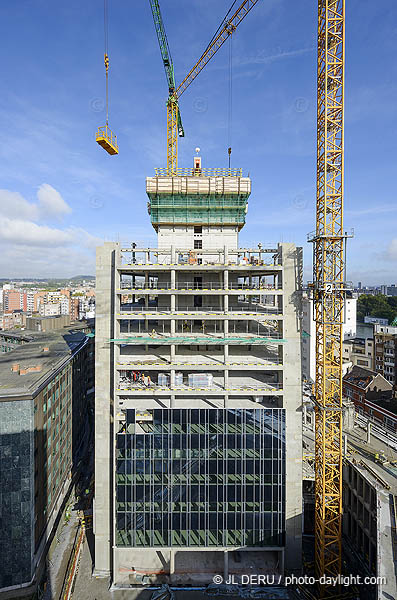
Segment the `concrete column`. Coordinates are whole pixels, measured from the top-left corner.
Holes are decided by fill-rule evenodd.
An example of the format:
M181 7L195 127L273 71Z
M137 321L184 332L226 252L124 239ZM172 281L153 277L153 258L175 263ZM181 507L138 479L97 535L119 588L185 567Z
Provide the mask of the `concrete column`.
M229 273L226 269L224 272L224 280L223 282L224 290L228 290L229 284ZM227 312L229 309L229 298L227 293L226 291L223 297L224 299L224 312Z
M173 549L170 549L169 564L170 581L172 584L173 577L175 570L175 554Z
M170 258L171 260L171 264L176 264L176 255L175 246L173 245L171 245L171 254Z
M371 440L371 423L372 422L368 421L367 430L367 443L370 444Z
M171 289L175 289L176 287L176 271L177 270L173 269L171 271L170 284L171 282Z
M225 265L228 264L229 258L228 251L228 247L226 246L224 246L224 261Z
M171 344L170 347L170 358L171 362L174 362L175 360L175 352L176 348L175 344Z
M146 290L149 286L149 273L147 272L145 272L145 288ZM144 298L145 300L145 308L147 309L149 305L149 294L145 294ZM147 319L145 322L145 323L147 327Z
M171 305L170 307L173 312L176 310L176 296L175 294L171 294Z
M171 335L175 335L175 325L176 321L173 317L170 321L170 333Z
M224 383L225 391L229 386L229 373L228 369L225 369L224 374Z
M224 580L225 582L228 578L229 574L228 567L229 567L228 560L228 552L226 549L224 552Z
M170 385L172 389L175 385L175 369L171 369L170 374Z

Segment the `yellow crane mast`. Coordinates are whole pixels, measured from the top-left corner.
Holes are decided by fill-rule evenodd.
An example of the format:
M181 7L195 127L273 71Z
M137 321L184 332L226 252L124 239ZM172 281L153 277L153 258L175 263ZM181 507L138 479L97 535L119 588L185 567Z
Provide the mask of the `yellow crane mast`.
M318 90L317 113L317 178L316 231L309 237L314 245L313 268L313 293L316 326L315 439L315 558L316 576L336 576L341 573L342 501L342 330L346 283L345 278L345 245L347 236L343 229L344 155L344 116L345 0L318 0L318 51L317 82ZM322 586L320 594L322 598L336 598L335 588Z

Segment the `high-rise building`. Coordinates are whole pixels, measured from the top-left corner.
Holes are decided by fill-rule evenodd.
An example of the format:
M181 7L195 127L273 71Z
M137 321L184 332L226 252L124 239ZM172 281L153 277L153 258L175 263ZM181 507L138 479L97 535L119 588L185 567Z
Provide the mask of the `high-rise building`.
M4 310L8 312L12 312L14 310L20 310L27 311L27 295L26 291L22 291L13 289L3 291L3 300Z
M97 249L96 297L96 349L95 500L94 505L95 575L112 576L112 590L160 581L180 585L207 585L215 574L251 573L282 573L301 569L302 464L300 335L302 251L290 242L271 247L239 248L238 235L244 224L252 182L239 171L201 170L201 164L178 178L160 174L146 179L150 218L159 238L157 248L107 243Z

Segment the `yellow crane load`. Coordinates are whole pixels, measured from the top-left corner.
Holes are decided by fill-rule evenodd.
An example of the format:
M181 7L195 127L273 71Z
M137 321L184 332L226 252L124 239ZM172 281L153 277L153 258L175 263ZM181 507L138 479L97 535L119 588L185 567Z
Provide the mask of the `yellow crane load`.
M109 77L109 66L108 43L108 13L107 0L104 0L104 20L105 42L105 46L104 61L106 77L106 125L98 128L96 135L96 142L111 155L115 155L119 153L117 141L117 137L109 127L109 85L108 81Z
M96 140L99 145L107 151L110 155L114 155L119 153L117 141L117 137L111 130L108 125L98 128L96 135Z

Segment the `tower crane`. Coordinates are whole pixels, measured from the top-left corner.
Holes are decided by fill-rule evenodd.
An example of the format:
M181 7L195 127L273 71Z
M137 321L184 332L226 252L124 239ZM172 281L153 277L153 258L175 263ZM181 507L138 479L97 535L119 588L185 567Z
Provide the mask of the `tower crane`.
M237 27L259 0L244 0L233 14L229 17L231 9L221 24L216 33L202 55L179 85L175 86L174 69L158 0L150 0L155 27L167 80L169 93L167 101L167 176L178 176L178 136L183 138L184 134L179 109L179 98L194 80L227 39L233 34Z
M346 287L345 276L345 247L347 236L343 228L344 174L344 120L345 0L318 0L317 130L317 170L316 231L308 237L313 243L313 294L316 328L315 433L315 560L316 576L338 576L341 572L342 500L342 329ZM321 586L320 598L335 598L335 588Z

